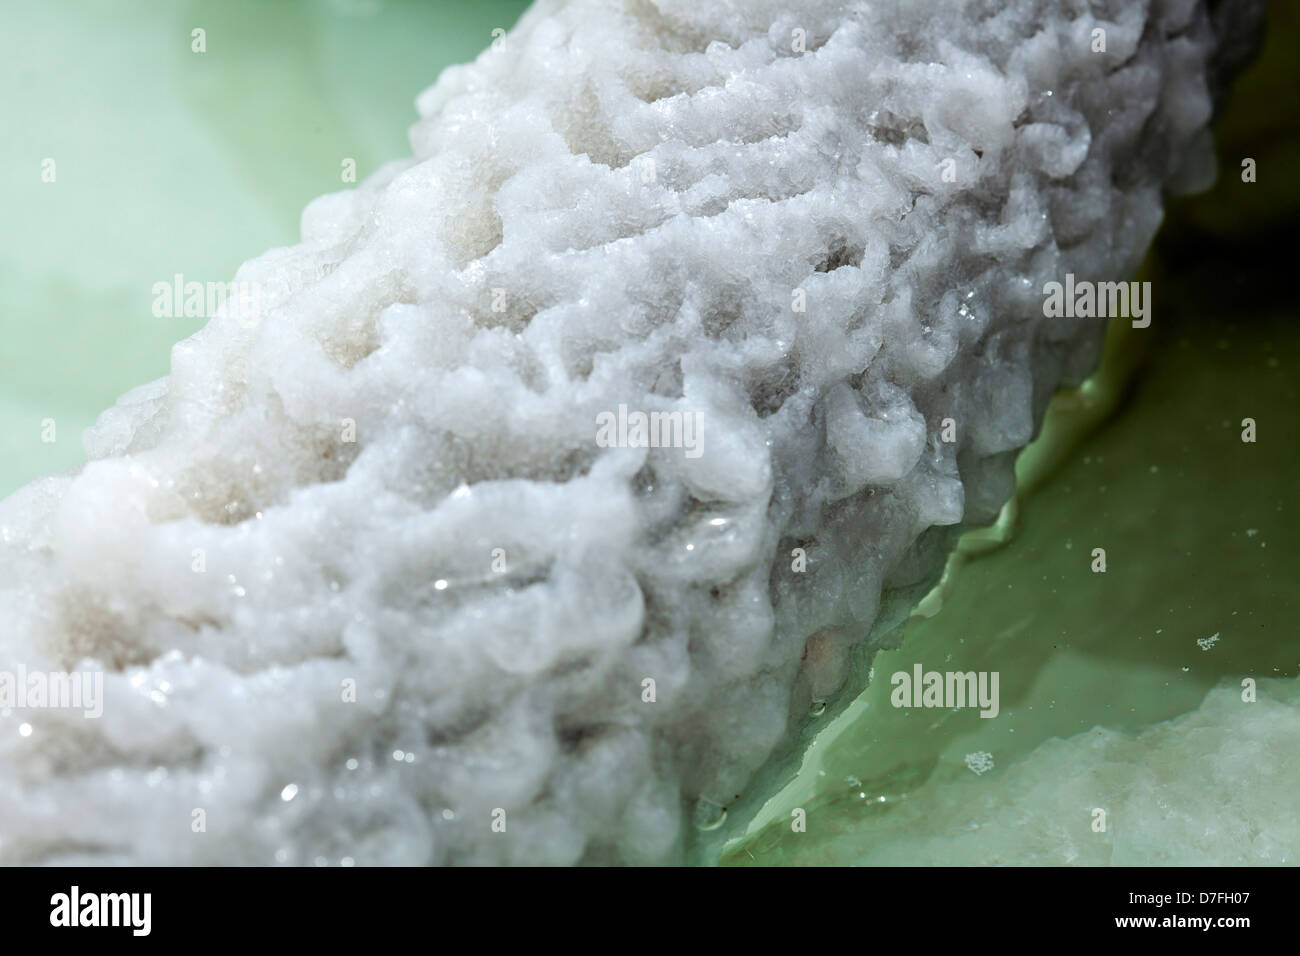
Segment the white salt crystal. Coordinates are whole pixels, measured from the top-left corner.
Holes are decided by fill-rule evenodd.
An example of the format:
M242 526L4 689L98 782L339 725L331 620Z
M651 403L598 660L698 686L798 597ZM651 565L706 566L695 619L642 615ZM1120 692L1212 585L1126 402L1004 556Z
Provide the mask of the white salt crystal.
M791 2L787 0L539 0L501 46L445 74L419 97L412 157L304 210L302 244L248 261L235 276L260 290L257 314L226 312L174 349L171 377L131 392L86 435L87 466L34 483L0 505L0 666L106 668L103 717L92 722L53 711L4 717L36 733L0 733L0 861L190 863L552 863L677 860L692 840L691 808L751 802L797 747L815 694L861 688L866 659L804 651L813 634L877 635L933 581L946 547L929 527L991 520L1013 487L1012 456L1031 436L1054 387L1084 377L1096 359L1101 322L1043 318L1042 286L1065 275L1123 281L1137 266L1159 223L1164 189L1205 184L1208 64L1218 41L1204 4L1184 0ZM700 423L703 454L690 458L668 433L635 449L597 446L596 417L620 406ZM1219 29L1249 20L1254 3L1220 3ZM171 686L160 708L132 687L142 687ZM1089 48L1095 28L1108 30L1107 53Z

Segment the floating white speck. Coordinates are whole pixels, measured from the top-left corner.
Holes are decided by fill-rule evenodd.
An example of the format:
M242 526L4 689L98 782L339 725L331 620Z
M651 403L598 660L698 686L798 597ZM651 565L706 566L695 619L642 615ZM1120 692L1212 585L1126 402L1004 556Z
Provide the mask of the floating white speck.
M976 774L980 775L994 768L993 754L983 751L979 752L972 753L965 755L965 763L968 768Z

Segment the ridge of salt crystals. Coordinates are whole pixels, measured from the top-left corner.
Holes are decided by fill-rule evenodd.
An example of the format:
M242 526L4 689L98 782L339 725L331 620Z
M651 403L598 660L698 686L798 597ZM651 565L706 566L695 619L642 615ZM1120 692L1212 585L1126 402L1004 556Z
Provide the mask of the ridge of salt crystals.
M1054 388L1081 380L1095 363L1103 322L1043 318L1042 286L1071 272L1091 280L1129 279L1160 222L1162 193L1200 187L1212 179L1211 97L1259 16L1258 4L1154 0L812 2L660 0L544 0L494 49L444 75L420 96L411 157L305 209L302 244L253 259L235 277L262 290L259 315L222 314L174 350L171 377L129 392L86 433L87 465L34 483L0 504L0 669L105 668L102 718L56 709L0 713L0 862L471 863L674 862L723 837L766 793L811 731L863 686L870 652L933 581L959 523L989 522L1012 491L1012 457L1032 436ZM698 424L701 451L598 446L596 418L619 409L683 413ZM1093 29L1106 30L1107 53L1091 52ZM941 441L942 419L956 421L957 441ZM807 571L792 571L792 549L806 550Z

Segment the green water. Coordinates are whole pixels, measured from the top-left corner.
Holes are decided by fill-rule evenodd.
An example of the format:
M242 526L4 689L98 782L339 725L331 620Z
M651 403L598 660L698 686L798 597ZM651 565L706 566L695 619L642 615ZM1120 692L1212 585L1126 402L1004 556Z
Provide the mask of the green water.
M0 139L0 204L6 223L0 243L0 496L43 474L76 466L84 459L80 435L122 392L168 373L170 346L201 328L203 320L153 316L153 285L181 273L188 281L229 282L240 263L270 248L296 243L301 209L319 194L344 189L343 160L355 159L357 180L410 151L405 130L417 118L413 99L444 67L472 58L491 43L493 29L511 27L527 4L524 0L460 0L388 2L377 0L131 0L3 2L4 29L0 31L0 94L5 104L5 133ZM194 29L204 29L205 53L193 52ZM54 182L43 181L44 160L53 159Z

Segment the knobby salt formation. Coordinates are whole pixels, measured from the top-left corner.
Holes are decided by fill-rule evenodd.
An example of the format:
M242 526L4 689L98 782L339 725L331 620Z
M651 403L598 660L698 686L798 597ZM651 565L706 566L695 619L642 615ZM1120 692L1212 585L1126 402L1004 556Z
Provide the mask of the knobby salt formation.
M87 466L36 482L0 505L0 668L106 670L102 717L49 708L0 714L0 861L194 863L539 863L672 861L722 835L787 767L804 736L863 685L870 652L935 576L956 528L992 519L1012 489L1012 456L1032 437L1049 395L1093 366L1104 322L1043 316L1045 282L1128 280L1158 226L1163 195L1208 183L1212 94L1258 17L1257 3L1178 0L901 0L861 3L754 0L540 0L498 48L446 73L419 98L412 157L305 209L302 244L249 261L235 278L260 290L260 309L230 309L173 351L172 376L129 393L86 434ZM673 432L645 448L633 418L695 428L698 455Z

